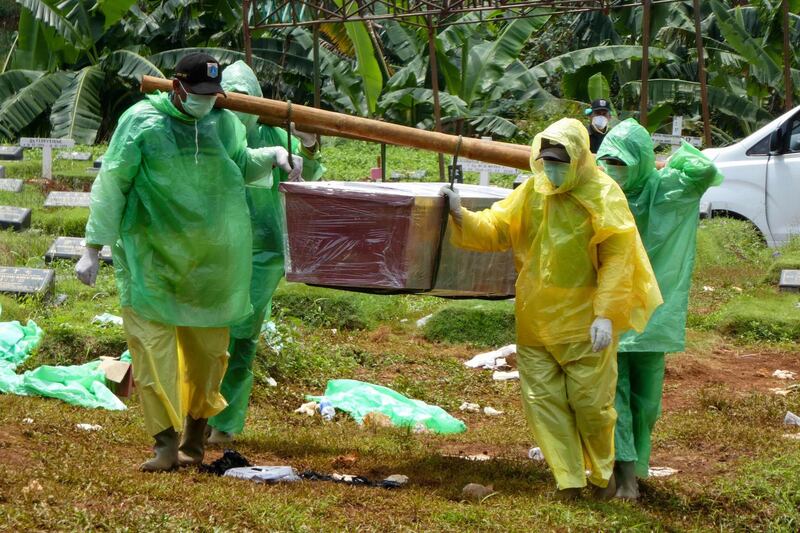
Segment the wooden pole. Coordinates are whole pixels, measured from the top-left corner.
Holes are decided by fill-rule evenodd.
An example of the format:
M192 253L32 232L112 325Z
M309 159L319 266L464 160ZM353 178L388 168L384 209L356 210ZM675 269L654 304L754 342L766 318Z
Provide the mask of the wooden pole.
M708 101L707 74L705 66L703 39L701 25L701 16L699 0L693 0L694 21L695 25L697 55L698 57L698 77L700 84L704 142L706 148L710 147L712 143L709 106Z
M454 155L458 144L458 136L423 130L415 128L293 104L291 109L292 117L298 128L304 131L404 146L446 154ZM529 171L530 148L519 145L510 145L506 143L489 142L466 137L462 139L458 156ZM284 125L288 119L288 103L231 92L217 99L216 107L253 114ZM171 91L172 81L168 79L142 76L141 92Z
M639 121L643 126L647 126L649 87L649 53L651 17L651 4L650 0L643 0L642 43L641 87L640 98L640 114Z
M782 15L783 37L784 78L785 92L785 110L790 111L793 107L793 90L791 74L791 53L789 37L789 9L788 0L782 0Z
M252 67L252 42L250 30L250 15L249 17L251 0L242 0L242 24L245 53L245 60L248 65Z
M431 17L428 17L428 34L429 56L434 107L435 131L442 132L441 121L441 114L440 99L438 81L438 73L435 42L435 29L433 25ZM439 175L440 181L445 181L444 158L440 152L438 159L439 167Z

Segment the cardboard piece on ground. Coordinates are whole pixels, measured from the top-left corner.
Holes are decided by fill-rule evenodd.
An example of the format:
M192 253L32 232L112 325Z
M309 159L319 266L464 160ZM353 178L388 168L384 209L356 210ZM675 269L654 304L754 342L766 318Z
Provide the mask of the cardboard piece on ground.
M101 356L100 370L103 370L110 389L119 397L129 397L133 388L132 368L130 363L124 362L115 357Z
M22 191L24 184L22 180L18 179L8 179L2 178L3 173L0 171L0 191L7 192L12 192L17 193ZM2 166L0 169L4 170Z

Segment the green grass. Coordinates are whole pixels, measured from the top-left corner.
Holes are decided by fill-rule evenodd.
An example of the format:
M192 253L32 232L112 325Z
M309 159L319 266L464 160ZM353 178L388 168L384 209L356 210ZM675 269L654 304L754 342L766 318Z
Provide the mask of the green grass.
M779 294L764 291L756 294L739 296L721 309L716 320L717 328L724 334L747 341L785 342L800 342L800 295L791 293Z

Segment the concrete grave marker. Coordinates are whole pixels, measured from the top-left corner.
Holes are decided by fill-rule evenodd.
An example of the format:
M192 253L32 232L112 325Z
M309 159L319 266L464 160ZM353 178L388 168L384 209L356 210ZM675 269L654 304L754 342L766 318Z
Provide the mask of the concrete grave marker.
M50 262L56 259L74 260L78 260L85 250L84 239L77 237L57 237L44 256L46 262ZM107 263L112 263L112 254L109 246L104 246L101 250L100 255L100 259Z
M520 170L513 168L464 158L459 158L459 161L464 171L480 172L479 184L487 187L490 183L490 173L503 174L518 174ZM481 140L487 142L492 142L492 137L481 137Z
M59 157L60 159L80 161L88 161L91 157L91 153L87 152L69 151L71 152L60 152Z
M22 137L20 140L20 147L37 148L42 148L42 178L48 179L52 179L52 148L66 148L75 146L75 141L71 139L35 138Z
M672 130L672 134L670 135L655 133L651 136L654 143L657 144L671 145L671 152L675 152L680 145L682 140L698 148L702 147L702 139L698 137L682 136L683 120L683 116L675 116L673 119Z
M1 166L0 167L0 179L6 178L5 177L5 167Z
M781 272L779 287L781 291L800 292L800 270L783 269Z
M22 191L24 184L22 180L18 179L10 179L0 178L0 191L7 192L12 192L17 193Z
M16 146L0 146L0 160L23 160L23 148Z
M44 207L89 207L91 193L87 192L52 191L48 195L44 203Z
M31 209L9 206L0 206L0 229L13 229L17 232L30 227L31 223Z
M0 267L0 292L17 295L25 295L29 294L40 295L45 295L52 291L54 287L54 271L50 270L13 267Z

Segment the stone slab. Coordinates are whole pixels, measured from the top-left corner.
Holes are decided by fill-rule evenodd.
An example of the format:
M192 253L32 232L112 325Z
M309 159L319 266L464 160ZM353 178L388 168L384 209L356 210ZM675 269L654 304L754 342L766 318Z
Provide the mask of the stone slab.
M0 160L23 160L23 148L18 146L0 146Z
M0 179L5 178L5 167L1 166L0 167Z
M90 193L84 192L51 191L48 195L44 203L44 207L89 207L90 203Z
M23 180L17 179L8 179L0 177L0 191L7 192L12 192L17 193L22 191L24 183Z
M31 223L31 209L11 206L0 206L0 229L13 229L17 232L30 227Z
M91 153L87 152L71 151L69 152L64 151L60 152L58 158L68 160L83 161L87 161L91 159Z
M56 259L77 260L81 257L85 249L84 243L84 239L77 237L57 237L46 253L44 258L46 262L50 262ZM112 254L109 246L104 246L101 250L100 255L100 259L108 264L112 263Z
M779 284L779 288L783 291L797 292L800 291L800 270L784 269L781 273Z
M13 267L0 267L0 292L9 294L20 295L45 295L49 293L53 290L55 281L54 271L45 269L37 269Z

